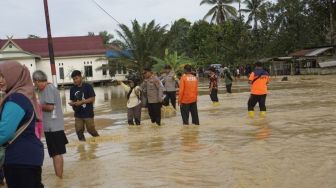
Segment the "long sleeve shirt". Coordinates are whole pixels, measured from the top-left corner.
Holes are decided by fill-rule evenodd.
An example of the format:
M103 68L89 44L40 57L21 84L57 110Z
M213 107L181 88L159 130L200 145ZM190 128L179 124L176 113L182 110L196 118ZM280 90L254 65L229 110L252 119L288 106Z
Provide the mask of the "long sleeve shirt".
M179 102L182 104L188 104L193 103L197 101L198 91L198 82L197 77L191 74L185 74L181 77L180 81L179 90Z

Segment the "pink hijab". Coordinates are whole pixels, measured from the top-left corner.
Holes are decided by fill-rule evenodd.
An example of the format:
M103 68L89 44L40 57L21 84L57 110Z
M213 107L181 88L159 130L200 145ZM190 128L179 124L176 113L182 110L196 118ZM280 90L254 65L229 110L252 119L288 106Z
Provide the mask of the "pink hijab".
M5 99L10 95L14 93L20 93L24 95L29 99L33 106L37 118L39 119L38 107L37 102L36 96L34 92L34 88L30 73L27 67L23 65L22 65L16 61L2 61L4 62L0 62L0 75L5 79L7 86L6 90L6 94L0 104L0 109L2 109L4 104Z

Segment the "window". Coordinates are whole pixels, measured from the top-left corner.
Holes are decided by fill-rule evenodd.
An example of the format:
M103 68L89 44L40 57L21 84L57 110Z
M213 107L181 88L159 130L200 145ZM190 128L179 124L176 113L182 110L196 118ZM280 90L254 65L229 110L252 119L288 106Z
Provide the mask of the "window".
M104 64L102 66L102 73L105 77L107 74L107 66L108 65Z
M64 68L62 67L60 67L59 70L60 79L64 79Z
M85 76L88 77L93 77L92 66L84 66L85 72Z

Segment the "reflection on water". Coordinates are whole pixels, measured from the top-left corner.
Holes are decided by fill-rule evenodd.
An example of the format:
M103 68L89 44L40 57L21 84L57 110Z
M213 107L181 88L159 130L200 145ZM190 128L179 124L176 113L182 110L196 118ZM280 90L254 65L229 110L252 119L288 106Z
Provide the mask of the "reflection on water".
M181 130L181 146L183 151L186 152L193 152L199 149L200 149L200 145L198 140L199 136L198 126L197 126L194 128L188 128L188 125Z
M79 155L79 159L80 161L87 160L95 159L96 157L96 155L95 155L98 144L96 143L91 143L86 145L84 144L79 144L77 147L77 152Z
M126 112L127 110L125 109L126 105L126 96L124 90L121 86L105 86L101 87L94 87L95 95L96 93L95 107L97 108L106 107L110 108L113 112ZM60 90L61 100L62 98L63 112L65 113L72 112L71 106L67 104L70 100L70 90L68 89L62 89Z
M75 134L69 135L70 142L68 146L65 161L64 179L60 181L54 176L52 162L49 158L45 159L43 171L43 181L47 187L127 187L176 187L197 188L212 187L235 188L290 188L294 187L315 188L319 187L327 188L336 186L336 149L335 145L336 135L336 100L335 96L336 88L336 76L320 77L315 76L309 79L293 78L288 82L273 81L271 90L267 98L267 118L247 118L246 105L249 96L248 92L236 93L229 96L219 95L221 105L213 108L208 95L200 96L198 104L201 126L183 126L179 111L173 116L163 119L164 126L154 126L149 122L144 120L141 126L128 126L122 121L100 129L101 137L92 139L80 144L76 139ZM101 119L115 119L119 120L125 116L125 95L121 87L107 87L105 88L96 88L97 100L96 108L97 122L102 123Z

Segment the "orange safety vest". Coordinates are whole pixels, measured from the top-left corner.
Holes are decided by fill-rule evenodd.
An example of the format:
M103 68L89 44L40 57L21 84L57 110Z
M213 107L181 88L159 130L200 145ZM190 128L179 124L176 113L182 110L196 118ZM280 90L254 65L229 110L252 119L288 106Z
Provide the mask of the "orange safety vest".
M249 80L251 84L251 94L258 95L263 95L267 94L267 85L269 81L269 75L266 75L256 76L254 72L253 71L250 75Z
M182 104L188 104L193 103L197 101L198 89L198 82L197 77L191 74L185 74L181 77L180 81L179 90L179 102Z

